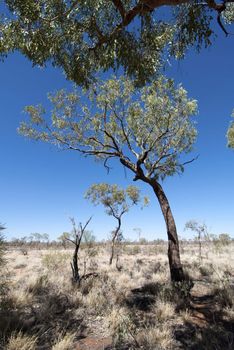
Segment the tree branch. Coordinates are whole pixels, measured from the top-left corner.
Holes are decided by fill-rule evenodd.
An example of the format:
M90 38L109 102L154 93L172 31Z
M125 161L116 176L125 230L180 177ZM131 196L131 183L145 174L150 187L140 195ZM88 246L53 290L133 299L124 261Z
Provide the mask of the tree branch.
M96 49L104 44L109 42L117 33L119 31L126 27L139 15L146 13L151 12L157 8L164 6L176 6L184 4L191 4L191 0L141 0L131 9L127 12L123 12L123 10L121 7L121 1L113 0L113 2L118 10L123 14L121 15L122 19L121 23L118 24L110 34L102 37L95 46L89 49L95 51ZM200 4L198 3L194 3L194 6L198 5L202 5L207 6L217 12L218 12L218 22L222 29L226 35L228 34L221 22L220 17L220 13L224 11L226 7L225 4L226 2L233 3L234 0L227 0L222 3L217 4L214 0L204 0L204 3Z
M199 158L199 155L197 155L197 156L190 160L183 163L182 166L186 165L191 163Z
M124 20L125 16L125 10L123 4L121 0L112 0L113 3L118 10L123 20Z

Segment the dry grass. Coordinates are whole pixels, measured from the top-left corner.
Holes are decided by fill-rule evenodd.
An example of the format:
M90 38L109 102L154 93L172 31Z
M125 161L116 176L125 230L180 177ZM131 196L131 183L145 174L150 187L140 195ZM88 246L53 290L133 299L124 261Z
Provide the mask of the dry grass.
M98 246L98 255L88 260L84 267L84 259L87 253L83 251L80 257L80 263L81 273L86 267L86 272L98 272L98 277L90 278L82 282L81 286L74 286L71 282L70 262L73 252L69 250L29 250L26 256L19 249L7 252L8 267L10 274L10 287L7 304L8 311L2 316L3 324L8 326L2 328L0 319L0 329L3 341L0 345L0 349L12 350L17 349L37 349L68 350L74 348L75 339L88 336L105 337L111 336L116 349L144 349L161 350L178 349L189 349L193 347L198 349L205 350L205 336L198 337L197 333L189 333L194 324L194 317L193 312L186 303L186 286L180 286L181 294L169 285L169 273L166 250L166 246L125 246L120 257L121 271L117 271L115 266L110 267L108 263L109 257L107 248ZM208 246L203 248L203 257L201 265L198 259L197 246L183 246L182 260L188 272L195 280L194 290L202 294L215 294L214 301L222 312L222 319L229 325L234 324L234 297L233 288L234 246L226 247L218 252ZM215 337L221 337L226 345L226 338L231 342L230 334L223 328L222 333L218 329ZM214 323L209 330L214 333ZM190 335L186 344L186 334Z
M75 347L74 346L75 333L67 333L63 337L59 337L62 339L59 339L56 341L55 342L53 346L52 345L52 350L71 350Z
M24 333L20 332L19 333L15 333L11 335L8 342L6 346L6 350L35 350L36 348L36 342L37 340L35 336L27 336L22 334Z

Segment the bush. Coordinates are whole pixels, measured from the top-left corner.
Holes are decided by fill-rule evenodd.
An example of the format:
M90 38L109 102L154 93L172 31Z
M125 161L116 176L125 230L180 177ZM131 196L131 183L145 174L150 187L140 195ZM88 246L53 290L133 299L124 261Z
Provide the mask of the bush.
M61 269L65 264L69 262L70 256L70 254L69 253L65 253L56 252L52 253L48 253L43 255L42 258L42 265L48 269L49 270L53 270L53 271Z

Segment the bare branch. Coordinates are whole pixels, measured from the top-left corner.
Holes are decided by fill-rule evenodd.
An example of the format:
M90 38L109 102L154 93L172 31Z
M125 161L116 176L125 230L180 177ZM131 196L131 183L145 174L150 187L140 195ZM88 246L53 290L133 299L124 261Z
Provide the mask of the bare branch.
M189 164L193 162L199 158L199 155L197 155L197 156L190 160L183 163L182 166Z
M88 222L86 222L84 227L83 228L81 223L80 222L81 228L81 230L83 233L90 222L92 218L92 216L86 221Z
M69 241L75 245L76 245L76 242L66 237L64 238L68 241Z

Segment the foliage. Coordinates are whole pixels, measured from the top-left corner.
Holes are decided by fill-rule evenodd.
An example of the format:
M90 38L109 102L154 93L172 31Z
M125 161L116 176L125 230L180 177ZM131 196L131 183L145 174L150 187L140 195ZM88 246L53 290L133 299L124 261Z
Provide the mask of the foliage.
M93 156L97 159L103 161L106 167L109 159L118 158L121 163L136 174L135 180L140 178L147 182L151 179L161 179L183 171L186 163L181 160L181 153L186 153L190 151L197 134L191 116L196 113L196 101L188 98L187 93L181 86L175 87L172 80L161 77L145 88L135 90L132 82L126 78L116 79L111 79L106 82L101 82L93 87L84 94L82 101L76 91L67 93L63 90L58 92L53 96L48 95L53 107L50 123L46 115L46 113L42 106L29 106L25 108L30 118L29 122L22 122L19 129L20 133L31 138L51 143L63 148L77 151L83 154ZM93 103L81 102L88 99Z
M30 239L28 240L35 243L39 243L45 241L43 242L48 242L49 238L49 235L46 233L40 234L42 233L31 233L31 234L28 239Z
M234 122L231 122L231 124L229 128L227 133L228 145L230 148L234 148ZM234 117L234 112L233 110L232 117Z
M233 23L233 4L217 4L212 0L201 2L197 0L190 1L186 0L179 2L175 0L162 1L148 0L139 1L131 0L114 1L101 0L71 1L57 0L26 0L5 0L0 19L0 53L2 57L13 51L18 50L36 65L44 66L48 62L63 69L67 77L80 85L86 86L93 82L96 72L112 69L117 70L121 65L129 76L136 78L137 83L141 85L155 77L163 63L165 63L168 55L182 58L188 46L195 45L199 49L203 46L210 46L213 32L211 21L222 13L227 23ZM159 9L162 5L168 5L167 15L163 17Z
M199 258L201 264L202 258L202 241L205 240L209 240L209 235L207 227L205 223L201 224L198 222L194 220L189 220L185 225L185 229L189 229L195 232L196 232L197 236L194 238L198 241L199 247Z
M113 216L117 220L118 224L115 230L112 231L112 250L110 260L110 264L112 264L114 254L115 242L120 242L124 239L121 230L122 220L122 216L129 211L130 207L137 204L140 200L140 192L138 188L134 186L129 186L125 189L120 188L116 185L110 185L106 183L101 183L99 184L95 184L90 187L86 193L85 197L91 200L95 204L101 204L105 207L107 215ZM145 199L146 203L149 200Z
M209 239L209 235L207 227L205 223L202 224L194 220L189 220L185 225L185 229L189 229L197 233L196 239L200 240L203 239Z
M229 245L231 242L231 237L226 233L222 233L218 235L211 235L211 238L215 248L216 252L220 252L224 247Z
M64 232L58 237L58 241L61 242L61 243L65 249L67 246L67 244L68 240L66 239L70 238L70 233L68 232Z
M71 254L56 252L53 252L49 253L43 254L42 259L42 265L46 267L49 270L55 271L57 270L61 270L61 266L62 267L69 261L70 255Z
M134 186L129 186L125 189L120 188L116 185L110 185L106 183L101 183L99 184L95 184L90 187L87 192L85 196L86 198L91 200L95 204L102 204L105 208L107 214L116 218L121 217L124 213L128 212L131 206L138 203L140 199L140 193L138 188Z

